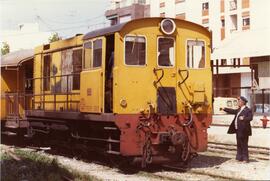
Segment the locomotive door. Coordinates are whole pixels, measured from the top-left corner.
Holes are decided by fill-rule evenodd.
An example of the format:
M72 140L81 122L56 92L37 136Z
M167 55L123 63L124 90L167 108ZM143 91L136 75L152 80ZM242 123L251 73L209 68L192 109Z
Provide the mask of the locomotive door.
M176 88L175 90L176 84L176 64L175 62L176 58L175 45L176 45L175 41L175 37L168 37L161 36L157 37L157 66L158 67L154 68L154 73L156 77L154 83L154 85L157 91L156 90L157 100L157 112L163 114L175 114L177 110L176 109Z
M80 106L80 111L82 112L99 113L103 112L104 108L104 87L105 65L105 51L106 39L104 37L93 40L94 41L89 41L84 44L84 64L83 62L84 69L81 73Z
M177 93L179 102L178 101L179 107L192 103L193 104L200 104L205 102L205 96L206 92L205 87L209 87L211 82L211 71L209 71L209 62L205 61L210 59L210 53L206 54L206 41L195 38L185 39L181 39L181 42L178 44L185 45L180 47L179 48L180 54L179 63L177 63Z

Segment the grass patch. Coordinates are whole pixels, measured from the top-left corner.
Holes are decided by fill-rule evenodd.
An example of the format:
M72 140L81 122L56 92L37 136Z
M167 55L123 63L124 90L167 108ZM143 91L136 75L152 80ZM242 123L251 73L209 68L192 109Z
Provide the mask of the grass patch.
M55 181L72 180L76 181L95 180L93 181L100 180L92 176L90 176L76 172L76 171L66 168L62 165L58 163L57 159L48 157L35 152L26 151L15 149L13 154L20 159L17 160L7 152L1 153L0 160L1 158L1 180L4 181L25 180L30 181L34 181L38 180L41 181Z

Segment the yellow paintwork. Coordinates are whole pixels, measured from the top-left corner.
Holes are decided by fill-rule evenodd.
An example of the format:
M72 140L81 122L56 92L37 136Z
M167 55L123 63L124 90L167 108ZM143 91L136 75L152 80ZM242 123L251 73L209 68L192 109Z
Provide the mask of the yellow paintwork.
M122 114L136 114L142 111L146 112L149 111L149 105L153 106L157 112L157 88L161 86L166 87L175 87L176 91L177 107L177 113L186 113L187 107L192 106L195 113L205 113L210 114L212 111L212 83L210 63L210 34L207 30L200 26L186 21L178 20L174 20L176 24L176 32L169 36L173 38L175 42L175 65L172 67L162 67L164 75L157 87L154 86L153 82L158 80L161 75L161 70L155 75L153 71L154 68L160 68L157 64L157 37L168 37L168 36L162 33L159 26L162 18L148 18L146 19L132 21L128 23L118 32L114 32L114 53L113 84L113 113ZM66 105L63 101L67 99L67 95L58 95L55 97L50 90L45 92L52 95L35 97L35 108L45 108L45 110L54 110L53 102L55 98L57 101L56 110L64 109L68 106L75 109L79 107L79 111L87 113L104 113L104 105L106 41L106 36L91 39L85 41L93 41L97 39L102 39L102 67L98 68L90 68L85 69L81 72L80 85L80 90L72 91L80 93L77 95L69 96L69 100L73 100L80 101L79 105L75 104ZM75 46L82 47L82 35L76 37L51 43L49 49L43 50L43 46L35 48L34 77L37 78L42 77L43 58L45 54L49 54L53 57L51 65L58 69L56 75L61 75L61 52ZM146 66L127 66L124 62L124 39L126 35L140 35L145 37L146 41ZM186 67L186 44L187 40L201 40L205 42L205 51L206 63L205 68L199 69L191 69ZM42 94L43 85L38 78L35 82L34 94ZM178 87L178 82L182 82L187 72L178 73L179 69L189 71L189 78L182 84ZM120 102L127 102L125 106ZM51 87L55 83L51 81ZM43 98L46 103L42 104Z
M99 113L103 112L104 108L104 85L105 77L104 79L105 72L105 68L103 65L102 67L96 68L90 68L86 70L84 70L81 74L81 82L83 82L80 87L80 111L83 112L95 113ZM105 57L106 39L103 37L99 38L97 38L102 40L102 65L106 64L105 63ZM93 39L93 41L95 40L97 39Z
M20 91L18 92L23 92L24 88L24 71L25 73L24 67L19 67L19 83L17 86L17 67L14 67L10 68L1 68L1 120L5 119L7 115L6 104L6 100L5 93L8 92L12 92L14 93ZM19 114L22 118L24 114L24 104L23 99L20 99L19 102ZM12 98L9 100L14 103L16 101ZM18 85L18 89L17 87Z
M158 26L161 19L157 18L155 19L147 19L142 22L138 20L126 25L121 32L116 34L115 43L115 67L113 71L114 79L114 103L113 107L115 113L124 114L137 113L143 110L147 111L150 103L156 108L157 93L156 89L153 85L153 81L157 80L161 76L161 72L158 72L157 78L154 74L152 69L157 68L157 36L164 36L164 35ZM162 86L176 87L177 103L177 113L185 112L186 105L199 103L204 99L203 110L204 113L211 113L212 89L212 83L210 63L210 37L208 32L204 29L195 24L175 19L178 33L171 36L175 38L176 43L175 54L176 65L171 68L164 68L164 76L161 81ZM189 39L197 39L205 41L206 55L206 68L202 69L188 69L189 73L189 77L184 84L182 84L179 88L176 83L183 80L178 73L179 68L180 70L187 69L186 64L186 41ZM147 55L147 66L128 66L124 65L124 39L125 35L142 35L146 37L147 41ZM124 99L127 103L127 107L122 107L119 102ZM204 88L204 92L200 92L200 86Z
M50 44L48 49L45 48L45 46L40 46L35 48L34 69L34 91L35 109L54 110L56 107L56 111L63 110L79 110L79 103L68 103L65 101L79 101L80 99L79 94L79 90L72 90L71 93L76 93L79 95L54 95L52 88L57 84L62 84L61 80L64 78L59 77L55 77L50 78L50 90L46 91L43 91L43 80L39 79L43 76L43 71L44 55L51 55L51 65L50 70L51 68L50 76L58 76L62 75L61 69L62 63L62 52L69 51L82 47L82 35L74 37L64 40L57 41ZM64 92L58 91L59 94ZM44 93L49 95L43 96ZM56 105L53 104L56 102Z

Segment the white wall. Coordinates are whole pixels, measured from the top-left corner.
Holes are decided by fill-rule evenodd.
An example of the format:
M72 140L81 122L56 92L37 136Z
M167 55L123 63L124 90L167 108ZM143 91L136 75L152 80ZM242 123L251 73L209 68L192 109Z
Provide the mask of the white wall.
M213 48L217 47L219 44L221 40L221 36L220 38L221 32L221 19L216 17L220 17L220 1L214 0L210 0L209 3L209 28L212 32L212 36Z
M251 86L251 73L241 73L241 85L239 86L243 87L246 87ZM250 107L249 103L251 102L250 98L249 91L248 89L241 89L241 96L243 96L247 98L248 100L248 104Z
M150 17L160 17L160 5L159 0L150 0Z
M186 20L199 24L203 23L202 22L201 16L202 10L202 3L200 1L196 0L189 0L187 1L186 2Z
M250 0L250 28L253 29L259 29L270 28L270 19L269 21L270 13L270 0Z
M175 16L175 0L166 0L165 3L165 17L167 17L174 18Z

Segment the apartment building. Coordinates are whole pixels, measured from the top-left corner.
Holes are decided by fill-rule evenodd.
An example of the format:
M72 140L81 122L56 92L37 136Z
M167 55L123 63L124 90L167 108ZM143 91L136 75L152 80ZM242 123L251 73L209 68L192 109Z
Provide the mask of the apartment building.
M270 104L270 21L266 21L270 14L270 0L147 0L143 1L129 0L111 0L112 8L106 12L106 17L113 22L112 24L119 23L137 18L152 16L150 17L167 17L178 18L200 24L212 31L212 45L213 49L211 57L213 63L228 67L219 67L218 76L215 68L214 71L214 96L221 96L232 97L241 95L248 97L250 105L259 104ZM238 65L249 65L252 64L252 71L248 66L244 67L238 67ZM142 6L140 10L136 12L136 6ZM251 86L256 89L250 89ZM112 17L116 18L117 22ZM253 71L253 76L250 72Z

